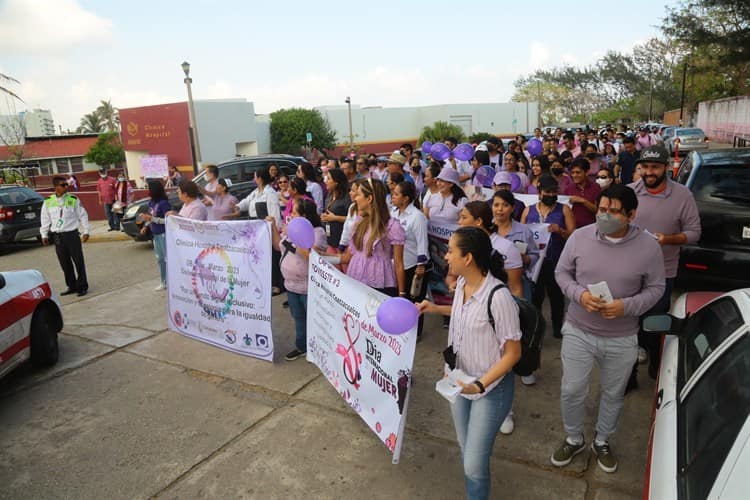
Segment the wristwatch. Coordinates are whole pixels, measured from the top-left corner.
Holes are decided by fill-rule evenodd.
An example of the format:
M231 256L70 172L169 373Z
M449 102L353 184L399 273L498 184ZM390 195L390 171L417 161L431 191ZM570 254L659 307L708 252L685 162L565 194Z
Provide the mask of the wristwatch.
M479 392L480 394L485 393L485 387L482 382L478 379L473 382L479 389Z

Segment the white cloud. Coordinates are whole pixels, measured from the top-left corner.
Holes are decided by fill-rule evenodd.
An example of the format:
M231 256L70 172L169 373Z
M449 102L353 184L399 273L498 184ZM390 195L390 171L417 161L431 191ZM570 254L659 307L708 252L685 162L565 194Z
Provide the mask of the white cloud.
M536 41L533 41L530 46L530 50L529 65L533 71L546 66L550 60L550 49L540 42Z
M74 0L5 0L0 6L0 53L24 54L61 53L75 46L108 40L111 34L112 22L84 9Z
M232 98L237 96L233 92L232 88L230 84L223 80L216 80L208 86L205 98L210 99L219 99Z

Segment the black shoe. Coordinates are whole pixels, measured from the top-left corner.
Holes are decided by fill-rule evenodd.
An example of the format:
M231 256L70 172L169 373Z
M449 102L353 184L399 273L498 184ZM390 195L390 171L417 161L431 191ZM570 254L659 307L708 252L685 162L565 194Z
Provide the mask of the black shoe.
M285 308L289 308L289 303L290 302L286 301L282 303L282 307Z
M78 292L74 289L70 289L70 288L62 292L58 295L63 296L73 294Z
M282 292L280 288L278 287L273 287L272 290L272 296L276 296L281 294Z
M448 329L450 324L450 317L443 317L443 327L444 329Z
M562 333L558 331L554 331L553 333L553 337L555 338L562 339L563 337Z
M637 378L634 373L629 379L624 393L626 395L630 392L638 389L638 385Z
M86 289L79 291L77 294L78 297L81 297L87 295L88 291Z
M113 228L109 228L107 231L109 232L117 230Z
M290 352L285 356L285 360L290 361L296 360L297 359L302 356L306 355L306 352L299 351L299 350L295 348L295 349Z

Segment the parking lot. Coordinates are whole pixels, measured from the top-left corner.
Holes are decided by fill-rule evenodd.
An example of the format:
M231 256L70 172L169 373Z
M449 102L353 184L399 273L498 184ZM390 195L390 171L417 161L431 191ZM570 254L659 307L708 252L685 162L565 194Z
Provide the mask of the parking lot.
M128 241L94 242L84 246L90 285L88 297L63 296L65 324L60 340L60 362L44 372L25 366L0 381L0 440L4 447L0 460L0 498L342 498L356 496L371 498L463 498L463 476L448 405L433 389L442 372L441 352L447 335L438 317L427 317L424 340L417 346L413 386L401 463L392 466L388 451L344 403L315 366L304 361L285 362L282 355L293 346L293 324L281 296L274 299L273 319L276 353L274 364L232 354L181 336L167 329L165 292L154 292L158 273L150 245ZM492 465L492 498L535 499L640 499L645 463L654 384L641 369L639 390L627 396L617 431L611 442L621 466L616 474L602 473L587 450L564 469L555 469L548 458L563 436L559 405L560 341L549 336L545 341L543 365L536 387L516 386L514 434L497 438ZM0 271L35 267L43 271L57 292L65 288L53 248L26 244L0 253ZM592 437L596 405L591 397L587 405L587 441ZM592 396L598 392L597 384L591 384Z

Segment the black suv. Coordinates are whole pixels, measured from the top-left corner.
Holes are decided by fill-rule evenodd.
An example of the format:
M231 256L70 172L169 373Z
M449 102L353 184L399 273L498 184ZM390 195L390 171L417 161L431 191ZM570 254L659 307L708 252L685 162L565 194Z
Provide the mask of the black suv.
M691 151L682 162L676 176L677 181L687 186L693 194L700 214L702 233L700 241L695 245L682 245L678 275L681 282L696 282L714 289L750 287L750 148Z
M29 238L35 238L40 239L40 214L44 199L41 195L26 187L14 185L0 185L0 243L10 243Z
M278 154L236 158L217 164L219 171L219 177L232 181L228 191L240 201L256 188L254 177L255 172L275 163L279 169L279 173L291 177L295 176L298 165L304 162L304 158L288 155ZM145 235L140 235L141 224L137 219L138 214L147 212L150 198L145 198L129 204L121 221L124 232L137 241L147 241L152 239L151 231L146 231ZM177 196L176 190L168 192L169 202L176 211L183 205ZM205 171L201 173L193 179L199 186L206 186Z

